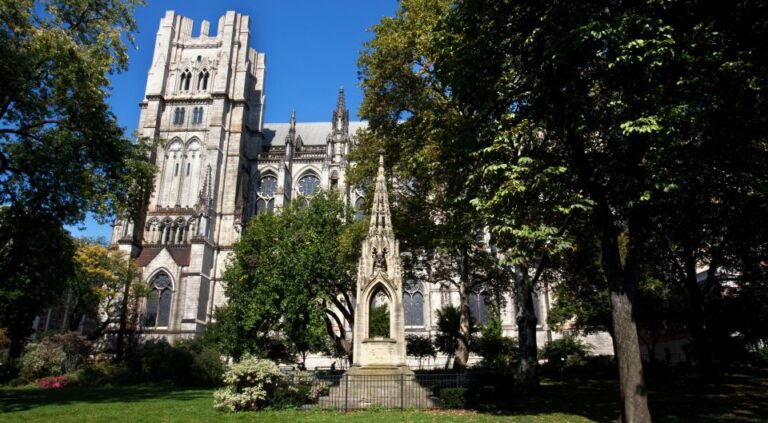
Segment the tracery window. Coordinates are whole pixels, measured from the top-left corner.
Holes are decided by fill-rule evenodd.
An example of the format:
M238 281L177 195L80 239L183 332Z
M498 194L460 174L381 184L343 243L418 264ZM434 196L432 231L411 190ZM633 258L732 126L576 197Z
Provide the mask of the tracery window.
M314 175L310 174L302 177L298 183L298 190L300 194L306 196L310 196L319 191L320 187L320 181L318 177Z
M178 125L180 125L184 123L185 112L185 108L184 108L179 107L175 108L174 113L173 124Z
M424 324L423 312L424 308L424 296L421 290L421 284L413 280L407 280L404 285L403 300L403 305L405 325L408 326L423 326Z
M152 292L146 299L146 305L144 317L144 327L166 327L169 325L171 304L173 292L170 277L164 272L160 272L153 277L149 284Z
M489 318L489 312L490 296L483 288L477 292L470 293L469 298L469 303L470 313L475 323L479 325L486 323Z
M192 75L188 69L186 69L181 75L180 89L184 91L189 91Z
M208 86L208 82L210 74L209 73L205 68L199 75L198 80L198 85L197 87L198 91L203 91L207 90Z
M256 202L256 213L258 214L274 211L274 195L277 190L277 180L275 176L271 175L266 175L260 178L257 192L258 198Z

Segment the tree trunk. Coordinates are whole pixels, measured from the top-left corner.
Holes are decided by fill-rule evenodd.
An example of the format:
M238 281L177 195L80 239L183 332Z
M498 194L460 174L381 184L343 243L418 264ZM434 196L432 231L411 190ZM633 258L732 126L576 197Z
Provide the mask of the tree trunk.
M471 316L468 297L470 288L469 273L469 255L468 251L465 247L461 252L460 277L459 295L460 299L459 305L460 317L460 335L458 338L457 346L454 358L454 369L461 370L467 367L469 355L469 342L471 334Z
M522 268L514 278L515 288L513 292L516 312L516 320L518 331L519 359L518 374L518 381L524 389L528 390L537 388L539 384L537 370L538 361L537 354L537 349L536 328L537 320L535 314L533 298L533 284L527 273L527 269Z
M691 251L687 247L684 250L684 258L685 276L684 285L688 298L689 312L688 325L694 349L693 350L696 361L701 368L706 369L710 367L711 361L711 350L706 332L705 315L705 296L697 280L695 260Z
M620 390L622 401L622 418L624 423L651 423L651 418L647 402L647 393L644 378L637 329L633 311L633 300L641 276L640 243L643 238L636 233L634 219L630 218L629 227L630 240L625 264L622 268L617 232L614 226L603 221L601 238L602 264L609 285L616 358L618 363Z
M572 128L568 128L565 134L579 178L594 203L594 218L600 231L601 263L609 288L612 317L614 348L619 370L620 393L622 401L622 419L624 423L651 423L651 418L647 402L647 393L644 379L636 324L633 313L633 299L641 274L641 248L647 223L643 218L642 212L636 209L629 212L628 225L630 240L626 264L622 265L619 243L619 231L616 223L617 219L609 203L605 190L594 173L594 168L587 157L584 139Z

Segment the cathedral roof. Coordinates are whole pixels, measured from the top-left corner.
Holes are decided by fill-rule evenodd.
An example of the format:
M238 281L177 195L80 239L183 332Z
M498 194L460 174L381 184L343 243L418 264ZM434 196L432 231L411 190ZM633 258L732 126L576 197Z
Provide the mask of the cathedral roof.
M301 138L304 145L325 145L327 136L332 132L332 122L306 122L304 123L296 123L296 132ZM290 123L265 123L263 127L263 132L265 139L265 145L281 146L285 144L285 140L290 128ZM357 129L367 127L367 122L361 121L349 121L349 131L350 135L354 135Z

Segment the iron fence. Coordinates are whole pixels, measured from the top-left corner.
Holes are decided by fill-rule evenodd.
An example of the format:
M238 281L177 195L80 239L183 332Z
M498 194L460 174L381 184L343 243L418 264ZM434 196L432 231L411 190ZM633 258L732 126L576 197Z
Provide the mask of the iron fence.
M467 373L447 374L354 375L317 372L311 375L305 374L286 375L294 382L309 383L320 393L317 398L317 406L345 411L369 408L398 409L419 409L442 408L444 404L442 395L447 388L468 388L472 379Z

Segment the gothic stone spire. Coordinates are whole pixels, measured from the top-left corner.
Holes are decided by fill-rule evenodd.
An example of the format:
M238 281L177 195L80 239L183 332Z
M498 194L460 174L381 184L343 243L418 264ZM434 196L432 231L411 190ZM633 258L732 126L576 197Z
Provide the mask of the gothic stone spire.
M349 112L345 104L345 95L343 85L339 90L336 109L334 110L332 122L333 128L333 133L335 134L339 133L344 135L348 135L349 117Z
M372 206L371 217L368 234L368 238L383 238L389 241L394 241L394 233L392 228L391 215L388 200L383 154L380 153L378 173L376 180Z

